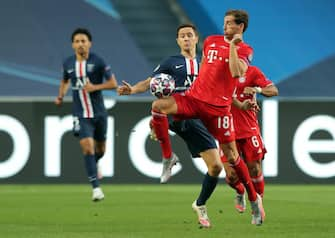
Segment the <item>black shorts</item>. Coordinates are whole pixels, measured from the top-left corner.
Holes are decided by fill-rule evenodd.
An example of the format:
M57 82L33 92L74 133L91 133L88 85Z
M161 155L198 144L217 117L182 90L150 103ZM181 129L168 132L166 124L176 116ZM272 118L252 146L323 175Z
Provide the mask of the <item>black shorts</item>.
M99 116L101 117L91 118L74 118L73 131L75 136L77 136L81 139L86 138L92 138L97 141L105 141L106 139L107 127L107 117L105 116Z
M169 128L178 135L184 140L193 158L200 157L199 153L205 151L209 149L217 148L217 146L214 137L210 134L206 128L199 119L191 119L178 121L174 121L170 116L169 119Z

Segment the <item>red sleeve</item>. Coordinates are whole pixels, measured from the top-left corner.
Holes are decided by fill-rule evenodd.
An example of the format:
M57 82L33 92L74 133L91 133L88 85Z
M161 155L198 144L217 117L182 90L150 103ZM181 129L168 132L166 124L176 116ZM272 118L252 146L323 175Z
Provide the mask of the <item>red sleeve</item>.
M240 44L238 50L238 55L240 59L244 60L247 64L248 65L250 65L252 60L253 53L253 49L248 45L244 44Z
M273 84L273 82L267 78L263 72L257 68L255 68L255 82L256 86L262 87L262 88Z

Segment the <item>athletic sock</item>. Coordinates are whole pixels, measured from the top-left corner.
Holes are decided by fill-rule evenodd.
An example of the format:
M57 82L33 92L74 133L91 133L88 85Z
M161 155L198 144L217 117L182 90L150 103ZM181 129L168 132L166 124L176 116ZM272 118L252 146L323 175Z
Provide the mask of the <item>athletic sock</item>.
M238 179L237 181L233 182L231 182L226 176L226 180L225 178L227 184L237 192L235 193L242 194L240 195L244 194L245 190L244 186L240 180Z
M243 160L239 157L238 157L234 164L231 164L231 165L235 170L236 173L246 189L248 194L249 201L256 201L257 197L255 189L251 180L249 172L247 167Z
M207 201L213 192L216 186L218 181L218 177L216 177L210 176L207 172L203 180L201 191L197 200L196 203L197 206L205 205L206 201Z
M263 174L261 173L260 175L255 177L251 177L251 179L257 193L262 197L263 197L264 193L264 189L265 183Z
M88 177L89 181L92 185L93 188L99 187L99 182L97 178L97 168L95 159L95 155L85 155L84 158L86 170Z
M152 120L151 124L155 132L156 136L159 141L162 150L162 154L163 158L168 159L172 158L172 151L170 139L168 132L169 126L167 115L152 110Z

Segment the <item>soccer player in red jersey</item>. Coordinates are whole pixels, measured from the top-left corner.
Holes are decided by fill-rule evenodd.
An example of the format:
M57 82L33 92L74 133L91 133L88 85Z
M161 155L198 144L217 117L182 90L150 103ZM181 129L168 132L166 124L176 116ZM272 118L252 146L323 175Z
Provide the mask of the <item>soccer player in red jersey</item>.
M198 42L198 33L196 27L191 24L182 24L177 29L176 40L180 50L180 54L167 57L155 68L151 76L146 79L139 82L132 86L124 81L122 86L117 89L119 95L125 95L141 93L149 90L151 78L160 73L165 73L170 75L174 78L176 87L175 93L183 93L188 89L198 75L200 61L196 55L196 46ZM201 121L197 119L181 120L175 121L171 115L168 119L169 124L169 128L184 140L193 158L200 157L204 158L212 156L211 153L216 153L217 147L215 139L208 131ZM162 154L163 159L162 174L160 180L161 183L165 183L171 178L171 168L175 163L179 161L176 155L171 159L171 151L166 155ZM165 143L165 141L158 141L161 143ZM155 139L155 134L151 136Z
M224 36L220 35L209 36L204 42L202 63L198 77L187 91L183 94L176 94L171 97L155 100L152 105L153 127L157 137L162 142L161 147L164 154L172 154L168 132L168 125L167 114L173 114L178 119L199 118L207 128L210 133L219 141L220 145L230 164L247 190L252 209L252 224L261 225L263 220L263 210L261 197L257 194L253 185L246 165L239 155L235 143L235 133L233 127L232 115L230 110L237 81L246 71L252 56L253 49L242 41L242 34L247 29L248 23L248 14L242 10L231 10L225 13L224 22ZM218 181L218 177L222 169L222 165L218 151L212 157L204 159L209 171L205 176L200 194L192 205L193 210L197 213L199 223L204 227L210 227L210 223L208 217L206 207L206 202L214 190ZM251 102L246 100L243 105Z
M239 154L242 156L246 163L254 186L257 193L263 197L264 191L264 180L262 172L262 161L266 152L266 150L261 135L256 112L252 110L244 111L232 106L231 111L233 116L236 138L236 142ZM278 96L278 88L262 73L260 69L254 66L249 66L246 74L238 79L236 93L235 97L241 102L245 100L255 100L257 92L267 97ZM223 157L221 157L226 173L226 180L229 185L236 190L237 193L235 201L235 207L240 212L244 212L246 208L244 194L244 186L236 175L234 171L229 165L227 160L224 155Z

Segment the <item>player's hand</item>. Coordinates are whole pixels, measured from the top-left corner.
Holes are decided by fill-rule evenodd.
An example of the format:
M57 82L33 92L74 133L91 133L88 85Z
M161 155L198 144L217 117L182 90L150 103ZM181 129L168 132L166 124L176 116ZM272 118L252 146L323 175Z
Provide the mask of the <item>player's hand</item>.
M233 39L231 41L232 44L236 45L241 42L242 42L242 34L235 34L233 37Z
M61 97L57 97L54 102L56 104L54 105L61 106L63 102L63 98Z
M84 87L85 91L89 93L93 92L97 90L95 85L91 83L89 79L87 77L86 79L86 83Z
M260 108L256 101L248 99L242 102L242 106L241 109L244 110L252 110L256 112L259 112L260 110Z
M118 95L130 95L132 90L132 86L128 83L126 81L122 81L122 83L123 85L118 87L117 90Z
M243 93L248 95L252 95L256 94L256 89L253 87L245 87L243 91Z

